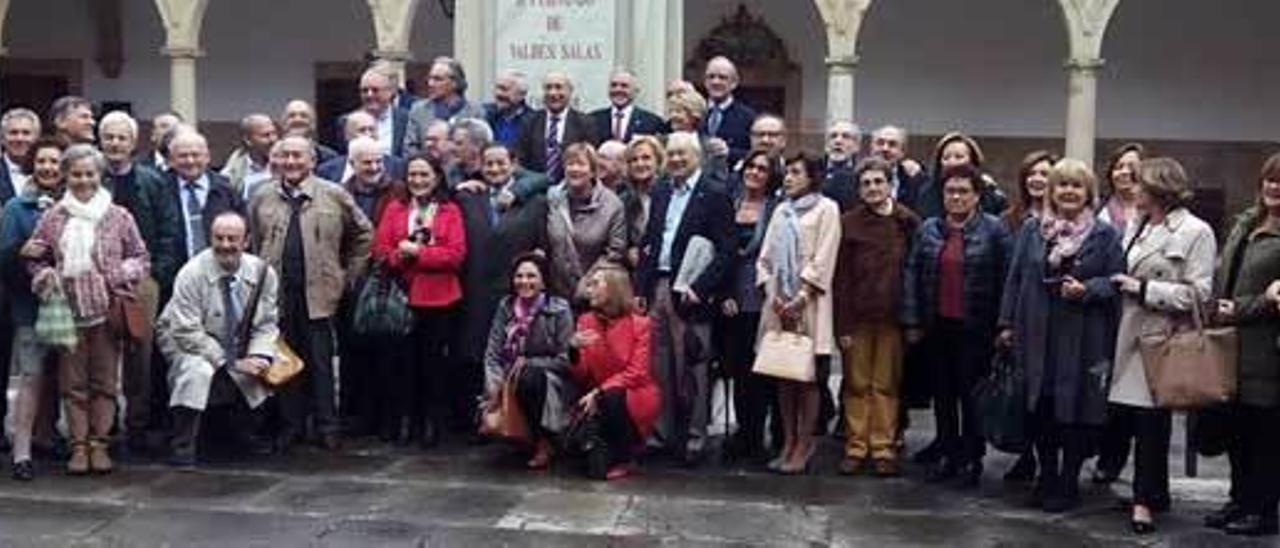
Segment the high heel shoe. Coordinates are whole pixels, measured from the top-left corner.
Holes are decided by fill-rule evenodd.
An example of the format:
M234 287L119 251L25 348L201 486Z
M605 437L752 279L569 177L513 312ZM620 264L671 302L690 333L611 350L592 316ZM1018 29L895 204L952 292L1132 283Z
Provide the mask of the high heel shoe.
M798 466L789 466L785 463L780 467L779 472L785 475L800 475L808 472L814 454L816 450L816 444L810 443L805 453L804 457Z
M1138 535L1150 535L1157 531L1154 523L1154 519L1150 514L1149 509L1147 517L1141 519L1137 514L1136 507L1134 513L1131 519L1131 528L1134 533Z

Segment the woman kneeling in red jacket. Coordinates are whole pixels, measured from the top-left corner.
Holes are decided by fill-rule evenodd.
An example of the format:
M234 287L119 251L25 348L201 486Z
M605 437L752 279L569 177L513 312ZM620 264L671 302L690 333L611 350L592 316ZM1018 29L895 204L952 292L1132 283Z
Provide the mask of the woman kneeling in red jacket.
M620 268L600 268L593 274L589 288L590 311L579 317L573 343L578 350L578 358L572 367L572 374L581 388L587 391L577 404L577 410L581 419L597 421L596 425L609 455L607 479L615 479L629 474L634 450L639 449L651 433L660 412L661 394L650 372L650 320L635 310L632 286L627 272Z

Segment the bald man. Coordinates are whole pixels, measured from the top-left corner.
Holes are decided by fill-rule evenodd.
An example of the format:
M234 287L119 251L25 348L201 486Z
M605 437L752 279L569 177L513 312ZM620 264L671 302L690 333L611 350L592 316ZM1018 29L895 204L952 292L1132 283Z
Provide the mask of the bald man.
M634 74L627 70L619 70L614 72L609 79L608 95L610 102L609 106L593 111L590 115L594 124L594 135L598 144L608 140L614 140L625 144L638 135L654 135L666 133L666 122L654 113L635 105L635 100L640 90L639 84Z
M736 98L734 94L739 84L739 74L733 62L726 57L718 56L708 61L704 75L704 85L707 91L708 101L708 111L702 122L702 133L713 139L719 139L727 145L729 150L728 166L736 165L747 153L751 148L750 135L751 126L757 115L756 111Z
M588 116L573 108L574 82L566 72L553 71L546 74L543 80L543 98L544 108L527 117L522 127L516 148L517 156L522 167L546 174L554 185L563 177L562 153L565 147L576 142L594 143L592 124Z
M243 200L247 201L254 189L261 183L270 180L269 157L269 150L279 137L279 132L274 120L266 114L254 113L243 117L240 124L240 143L228 158L221 173Z

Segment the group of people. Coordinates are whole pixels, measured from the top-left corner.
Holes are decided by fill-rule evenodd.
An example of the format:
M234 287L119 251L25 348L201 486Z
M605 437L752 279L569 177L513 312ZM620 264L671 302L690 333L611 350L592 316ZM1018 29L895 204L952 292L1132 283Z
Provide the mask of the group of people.
M1213 229L1191 212L1191 181L1179 163L1130 144L1116 151L1099 181L1088 164L1040 150L1025 157L1010 199L987 171L979 143L960 132L941 137L927 166L906 156L907 132L890 124L872 132L865 152L859 127L845 119L829 125L824 154L788 153L786 121L735 98L739 75L729 58L710 59L701 86L674 80L665 91L665 117L639 107L635 75L620 69L609 77L609 106L588 114L575 109L573 79L560 71L543 76L541 109L528 105L526 74L500 72L489 104L469 102L464 68L449 57L432 62L423 99L408 95L391 66L376 62L360 77L361 106L339 120L345 142L333 149L316 141L316 113L304 100L289 101L279 118L251 113L240 123L240 141L220 172L211 170L208 142L173 112L152 119L149 152L140 156L138 121L118 110L96 120L89 100L64 96L50 108L48 138L36 113L18 107L0 119L6 169L0 170L3 351L19 393L11 413L13 477L34 478L33 453L55 447L57 416L67 420L67 473L107 473L117 432L129 450L146 454L162 436L170 463L191 467L214 451L271 453L304 441L335 449L346 436L378 436L389 443L435 446L448 431L474 434L489 415L518 416L530 468L544 468L559 455L586 451L591 476L626 476L642 454L665 453L695 467L708 457L712 382L727 381L736 424L725 450L782 474L804 473L832 421L845 437L840 474L900 475L908 407L932 401L937 438L911 458L928 466L927 481L976 486L982 478L986 428L976 385L990 373L993 359L1008 359L1024 373L1028 448L1005 479L1034 482L1034 504L1054 513L1075 507L1083 462L1098 456L1093 482L1110 483L1134 454L1133 530L1151 533L1155 515L1169 508L1170 411L1154 403L1138 346L1139 335L1183 321L1199 303L1240 332L1238 397L1229 407L1232 501L1205 523L1239 534L1276 534L1280 475L1270 463L1280 452L1265 427L1280 411L1280 178L1280 154L1267 160L1259 179L1257 203L1239 218L1219 256ZM838 398L827 391L833 364L844 371ZM295 360L305 365L280 381L277 366ZM117 386L123 387L124 414L116 410ZM788 361L785 375L768 360Z

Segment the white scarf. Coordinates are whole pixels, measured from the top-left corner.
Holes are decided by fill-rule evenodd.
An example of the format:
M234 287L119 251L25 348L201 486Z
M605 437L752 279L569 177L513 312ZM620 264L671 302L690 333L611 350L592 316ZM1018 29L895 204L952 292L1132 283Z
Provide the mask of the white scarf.
M97 226L104 217L112 204L112 198L107 190L100 188L89 201L81 201L73 196L72 192L68 190L59 203L70 213L59 242L63 258L62 275L69 279L93 270L93 251L96 240Z

